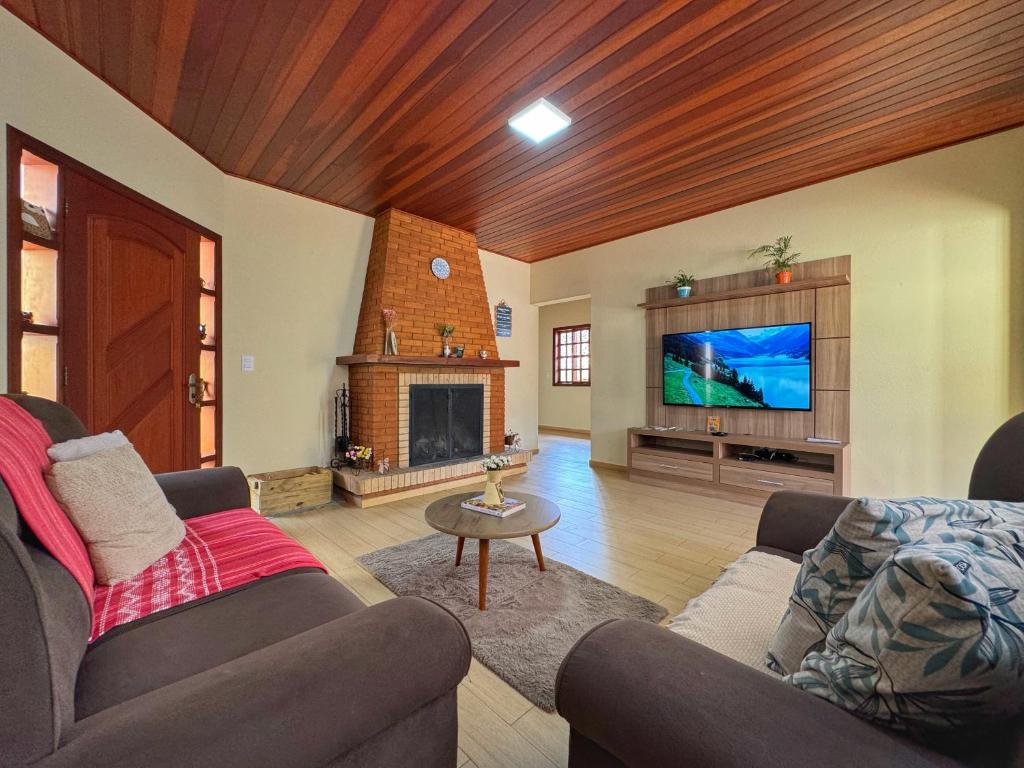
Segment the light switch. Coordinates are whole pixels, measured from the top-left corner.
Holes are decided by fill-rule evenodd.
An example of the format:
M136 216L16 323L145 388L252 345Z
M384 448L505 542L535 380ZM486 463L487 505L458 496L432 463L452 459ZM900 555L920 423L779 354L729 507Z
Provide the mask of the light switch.
M255 360L254 356L250 355L242 355L241 360L241 368L243 372L253 372L255 369Z

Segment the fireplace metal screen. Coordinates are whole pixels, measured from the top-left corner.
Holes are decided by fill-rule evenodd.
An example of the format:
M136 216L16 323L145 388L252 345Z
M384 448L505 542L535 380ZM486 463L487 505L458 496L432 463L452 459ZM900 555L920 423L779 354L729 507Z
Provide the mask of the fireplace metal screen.
M409 389L409 465L414 466L456 459L475 457L483 454L483 418L484 388L482 384L443 384L439 385L411 385Z

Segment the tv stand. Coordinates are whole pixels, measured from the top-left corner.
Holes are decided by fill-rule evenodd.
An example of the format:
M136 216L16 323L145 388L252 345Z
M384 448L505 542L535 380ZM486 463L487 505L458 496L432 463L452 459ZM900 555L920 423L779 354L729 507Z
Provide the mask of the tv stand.
M636 427L628 430L627 462L630 480L656 486L756 499L762 499L779 490L805 491L835 495L849 495L849 444L814 442L796 438L781 438L759 435L730 434L717 436L705 432L647 427ZM793 453L799 459L794 463L778 461L742 461L737 456L764 447Z

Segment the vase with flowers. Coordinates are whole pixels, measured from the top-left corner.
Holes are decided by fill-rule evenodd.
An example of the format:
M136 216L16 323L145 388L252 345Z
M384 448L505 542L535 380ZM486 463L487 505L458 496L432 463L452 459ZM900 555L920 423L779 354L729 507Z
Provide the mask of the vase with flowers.
M483 496L483 503L490 505L502 505L504 497L501 484L503 471L512 466L510 457L503 455L493 455L484 459L481 463L481 467L485 470L487 478Z
M398 313L394 309L384 308L382 312L386 332L385 336L384 355L398 355L397 337L394 331L394 323Z

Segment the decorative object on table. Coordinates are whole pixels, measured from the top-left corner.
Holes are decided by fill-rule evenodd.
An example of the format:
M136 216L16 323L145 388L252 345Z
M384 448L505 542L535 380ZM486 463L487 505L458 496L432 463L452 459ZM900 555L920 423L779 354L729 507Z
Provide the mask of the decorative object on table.
M463 358L465 349L464 345L457 345L455 348L455 358Z
M200 323L198 327L199 336L201 341L205 341L207 338L207 325L204 323Z
M23 323L28 324L34 324L34 315L32 311L26 311L21 311L21 316Z
M332 502L333 478L329 470L319 467L305 467L252 475L248 477L251 506L262 515L271 515L324 505Z
M690 296L692 292L692 286L695 279L695 276L684 271L680 270L669 283L675 285L677 291L677 295L681 298L686 298Z
M706 433L715 433L721 431L721 420L719 416L714 416L708 415L706 418Z
M484 350L480 350L478 354L480 358L485 360L488 359L489 354L487 350L483 349Z
M790 253L792 234L779 237L774 243L761 245L750 252L749 258L765 257L764 267L767 272L775 274L776 284L786 284L792 282L792 267L799 259L802 254L798 252Z
M442 336L443 341L442 356L446 358L450 357L451 355L450 339L455 330L455 325L446 323L436 325L437 332Z
M388 456L378 462L378 473L382 475L387 473L390 469L390 460Z
M350 444L349 429L349 391L344 383L341 388L336 391L334 401L334 442L333 457L330 463L331 468L339 469L347 463L344 456Z
M398 349L397 338L393 328L397 313L394 309L384 308L382 312L386 330L384 351L384 355L398 355Z
M23 230L27 233L46 240L52 240L55 236L48 216L44 208L26 201L22 199L22 206L21 217Z
M431 262L430 266L432 274L440 280L445 280L450 276L451 272L450 266L446 259L440 257L436 257Z
M501 483L503 470L508 469L511 465L511 459L503 455L493 455L486 458L481 462L481 467L488 473L483 496L484 503L492 505L501 505L504 499Z
M537 706L549 712L554 710L556 676L562 660L579 638L609 619L630 618L657 624L667 613L664 607L547 557L542 578L530 549L502 539L489 541L488 603L499 610L480 610L473 600L481 554L472 539L466 541L461 567L452 568L452 533L435 534L359 556L356 561L395 594L425 596L450 610L462 621L470 637L474 656ZM523 494L528 503L526 511L502 520L486 518L479 522L517 526L537 509L533 499Z
M526 507L525 502L506 496L500 504L492 504L485 501L483 494L466 499L461 504L461 508L495 517L503 518L521 511Z
M519 434L510 428L508 428L505 433L504 440L504 444L507 451L512 451L519 450L521 444L521 440Z
M495 332L497 337L511 337L512 333L512 308L502 299L495 307Z
M349 465L354 468L357 472L372 466L373 449L369 447L357 445L350 445L345 453L345 457Z

